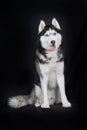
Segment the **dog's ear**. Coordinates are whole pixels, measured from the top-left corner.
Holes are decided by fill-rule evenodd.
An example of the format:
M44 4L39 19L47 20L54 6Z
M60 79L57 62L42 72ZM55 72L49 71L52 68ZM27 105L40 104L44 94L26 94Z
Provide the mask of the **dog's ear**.
M42 32L43 30L46 25L44 21L42 20L41 19L38 30L40 34L41 30Z
M61 29L59 24L57 20L54 18L52 20L52 25L57 28L60 29Z

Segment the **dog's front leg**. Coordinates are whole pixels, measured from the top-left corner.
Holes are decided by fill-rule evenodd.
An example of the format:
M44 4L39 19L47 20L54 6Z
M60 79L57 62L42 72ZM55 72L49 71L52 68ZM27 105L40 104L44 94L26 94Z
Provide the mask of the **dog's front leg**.
M44 75L40 77L41 86L42 90L43 99L43 103L41 105L42 108L49 108L49 104L47 91L48 79L48 74L46 75L47 74L42 74Z
M62 75L57 75L57 81L59 88L61 96L61 100L62 100L63 107L70 107L71 105L71 104L67 99L65 92L65 87L64 74L60 74Z

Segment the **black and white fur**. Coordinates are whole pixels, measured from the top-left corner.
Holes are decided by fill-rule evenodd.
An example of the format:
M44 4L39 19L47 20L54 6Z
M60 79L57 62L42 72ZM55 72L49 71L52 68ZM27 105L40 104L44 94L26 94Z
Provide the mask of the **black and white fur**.
M39 78L39 86L37 83L29 96L22 95L9 98L8 104L12 107L17 108L30 104L34 104L36 107L41 106L41 108L50 108L50 105L52 105L55 103L62 103L62 106L65 107L70 107L71 105L69 101L67 99L65 92L65 88L64 71L64 60L62 50L62 44L61 46L62 40L62 32L60 26L58 22L55 18L52 19L52 23L50 25L46 25L44 21L42 19L40 22L39 27L38 42L38 46L36 50L36 58L35 62L36 68Z

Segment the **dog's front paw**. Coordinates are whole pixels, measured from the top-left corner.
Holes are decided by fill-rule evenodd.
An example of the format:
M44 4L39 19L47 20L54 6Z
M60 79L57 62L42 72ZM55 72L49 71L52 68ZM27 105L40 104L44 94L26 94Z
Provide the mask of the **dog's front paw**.
M35 104L36 107L39 107L40 105L37 101Z
M63 107L71 107L71 103L68 101L64 102L63 103Z
M43 103L41 106L41 108L50 108L49 104L47 103Z

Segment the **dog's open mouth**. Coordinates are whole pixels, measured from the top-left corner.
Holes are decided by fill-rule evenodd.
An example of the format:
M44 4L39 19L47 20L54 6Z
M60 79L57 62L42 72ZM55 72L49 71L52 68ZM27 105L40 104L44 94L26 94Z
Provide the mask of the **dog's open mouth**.
M56 50L56 46L55 45L51 45L50 47L50 51L51 49L52 51Z

